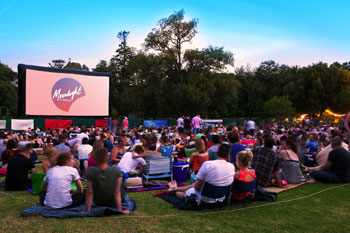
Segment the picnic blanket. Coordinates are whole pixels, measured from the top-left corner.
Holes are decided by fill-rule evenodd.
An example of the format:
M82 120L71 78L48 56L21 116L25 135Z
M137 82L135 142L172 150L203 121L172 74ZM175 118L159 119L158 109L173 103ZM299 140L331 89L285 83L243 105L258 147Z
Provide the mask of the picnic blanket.
M271 187L263 188L266 190L272 192L279 193L292 189L299 187L307 183L305 182L303 182L299 184L289 184L284 187L285 188L275 187Z
M156 196L174 205L173 206L173 207L184 210L193 210L212 209L219 208L230 205L247 204L249 204L255 201L275 201L277 198L277 193L273 192L267 191L261 188L257 188L254 198L248 198L248 197L242 200L230 200L230 203L225 202L214 204L209 204L201 203L201 205L199 205L195 202L196 203L186 203L184 202L186 201L178 199L173 193L166 192L162 192L165 194L159 193L157 193L153 196Z
M160 198L174 205L173 206L173 207L184 210L200 210L210 208L217 208L222 207L227 205L226 203L222 203L213 205L199 205L196 203L185 203L185 201L177 198L173 193L168 193L170 194L161 195L157 196Z
M125 189L125 192L134 192L147 191L158 190L162 189L166 189L169 187L163 186L156 186L154 187L130 187Z
M64 219L62 218L85 217L101 217L111 215L124 214L116 209L118 208L106 207L96 206L92 205L90 212L86 213L85 211L86 207L85 205L81 205L73 208L61 209L54 209L49 207L43 206L32 206L25 210L21 212L21 216L38 216L40 215L44 217L52 217L59 218ZM124 197L124 200L122 204L122 208L133 212L136 208L136 202L128 197Z

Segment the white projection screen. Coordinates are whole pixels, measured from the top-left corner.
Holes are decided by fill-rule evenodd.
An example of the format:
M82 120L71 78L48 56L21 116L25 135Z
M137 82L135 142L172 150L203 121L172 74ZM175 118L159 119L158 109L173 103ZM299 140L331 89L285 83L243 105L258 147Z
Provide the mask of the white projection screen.
M109 96L110 90L110 78L109 73L102 73L63 69L58 69L43 67L23 65L21 63L18 67L19 93L19 116L100 116L102 117L109 116L110 106Z

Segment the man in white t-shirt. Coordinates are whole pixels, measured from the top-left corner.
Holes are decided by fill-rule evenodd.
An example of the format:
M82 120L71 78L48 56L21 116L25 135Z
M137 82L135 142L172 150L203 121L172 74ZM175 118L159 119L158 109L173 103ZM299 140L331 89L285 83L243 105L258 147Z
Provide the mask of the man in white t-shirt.
M255 123L255 122L249 118L246 124L246 129L252 137L254 135Z
M180 116L177 120L177 125L179 134L183 133L184 131L184 115Z
M146 166L146 163L144 159L142 158L133 158L132 152L126 152L121 159L121 160L118 165L119 168L122 172L127 173L130 171L134 170L140 165L144 167ZM144 151L141 145L139 145L135 147L134 152L136 152L138 154L142 154Z
M203 163L197 175L197 181L193 184L188 186L180 187L174 187L175 183L173 181L168 185L170 186L169 191L174 191L178 199L183 199L192 195L196 195L196 201L199 202L201 198L203 202L209 203L224 202L225 197L214 199L206 197L201 197L201 191L205 182L206 182L212 185L222 187L231 185L234 179L235 169L234 165L230 163L230 155L229 157L230 146L225 144L224 144L219 147L218 154L218 160L207 161Z

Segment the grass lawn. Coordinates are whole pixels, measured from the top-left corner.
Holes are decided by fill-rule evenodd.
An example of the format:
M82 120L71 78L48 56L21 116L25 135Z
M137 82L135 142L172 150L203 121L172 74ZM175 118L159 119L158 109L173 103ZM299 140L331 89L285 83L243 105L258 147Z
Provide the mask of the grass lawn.
M284 192L278 195L278 200L274 202L258 202L248 205L241 205L231 206L220 209L204 211L180 211L161 199L151 196L155 191L128 193L129 197L133 198L137 204L136 210L129 215L123 215L99 218L81 218L63 219L36 217L21 217L21 211L33 205L18 199L14 199L6 194L11 194L18 198L23 198L30 202L38 203L38 197L26 192L4 192L4 188L0 188L0 220L1 232L205 232L209 231L224 232L350 232L350 185L341 186L332 184L308 184L298 188ZM330 189L312 196L304 197L329 188ZM289 202L286 200L295 200Z

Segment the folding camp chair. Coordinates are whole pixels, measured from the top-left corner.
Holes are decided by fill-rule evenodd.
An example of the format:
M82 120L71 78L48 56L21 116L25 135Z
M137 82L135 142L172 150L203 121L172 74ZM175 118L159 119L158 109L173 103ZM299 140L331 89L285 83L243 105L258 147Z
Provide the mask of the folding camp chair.
M189 158L192 154L192 153L196 152L196 148L189 148L191 149L186 148L184 149L185 151L186 157Z
M206 182L205 182L202 189L201 194L201 198L199 203L197 204L200 205L203 200L203 198L220 199L224 199L226 200L227 195L230 195L230 189L231 185L225 186L218 186L212 185ZM220 202L222 201L217 201Z
M193 159L193 166L190 177L191 178L190 181L191 179L191 184L196 182L197 181L197 177L196 175L199 170L201 166L204 162L209 160L209 155L205 156L194 156Z
M235 180L234 181L232 185L232 189L231 192L234 193L243 194L250 193L254 193L257 188L257 179L255 179L255 180L247 182L243 181Z
M150 179L165 178L170 177L171 181L172 179L172 163L171 158L167 158L153 159L147 158L146 161L147 165L146 174L143 174L143 176L146 180L147 181Z
M170 145L172 146L161 146L160 148L160 152L163 157L171 158L172 156L172 154L174 146Z

